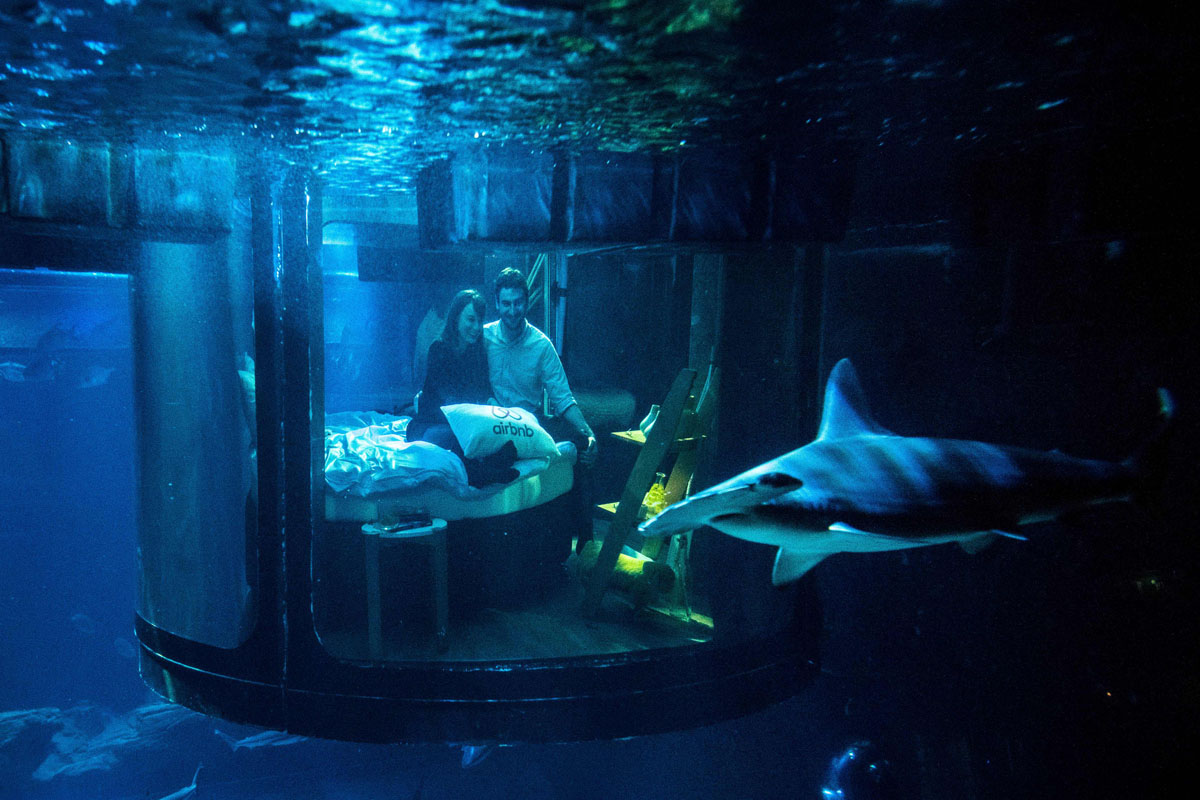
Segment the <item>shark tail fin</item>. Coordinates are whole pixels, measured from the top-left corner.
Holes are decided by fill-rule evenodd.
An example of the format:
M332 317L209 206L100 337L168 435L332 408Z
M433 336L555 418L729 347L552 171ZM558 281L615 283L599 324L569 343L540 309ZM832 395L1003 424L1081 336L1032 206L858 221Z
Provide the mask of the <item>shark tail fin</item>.
M781 547L777 553L772 573L772 585L779 586L795 581L804 575L826 557L828 553L813 554L787 550Z
M1168 464L1169 433L1175 417L1175 402L1170 392L1164 388L1158 388L1158 423L1155 431L1143 447L1133 455L1125 460L1124 464L1132 470L1136 476L1133 497L1134 501L1144 506L1153 506L1155 499L1160 493L1165 481Z

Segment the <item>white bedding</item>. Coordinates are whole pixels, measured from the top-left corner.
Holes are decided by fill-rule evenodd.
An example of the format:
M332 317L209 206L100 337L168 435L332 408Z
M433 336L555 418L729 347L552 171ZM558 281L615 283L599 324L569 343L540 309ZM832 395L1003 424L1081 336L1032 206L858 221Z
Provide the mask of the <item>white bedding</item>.
M324 473L327 485L336 493L366 498L388 492L410 489L441 490L463 500L488 497L504 489L504 484L478 488L468 486L466 472L462 460L452 452L426 442L406 442L403 435L411 418L369 412L340 412L326 416ZM520 475L517 481L542 473L551 464L548 458L519 459L514 465ZM569 443L560 443L561 454L574 456L574 447Z

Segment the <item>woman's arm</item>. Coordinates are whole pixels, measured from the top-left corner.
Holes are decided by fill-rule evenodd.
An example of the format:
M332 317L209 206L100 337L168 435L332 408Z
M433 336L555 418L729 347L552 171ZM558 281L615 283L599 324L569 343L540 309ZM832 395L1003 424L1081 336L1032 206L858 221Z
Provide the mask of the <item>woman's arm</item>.
M442 404L449 378L449 364L447 358L447 349L444 342L435 339L428 348L426 374L421 396L421 409L429 409L440 408Z

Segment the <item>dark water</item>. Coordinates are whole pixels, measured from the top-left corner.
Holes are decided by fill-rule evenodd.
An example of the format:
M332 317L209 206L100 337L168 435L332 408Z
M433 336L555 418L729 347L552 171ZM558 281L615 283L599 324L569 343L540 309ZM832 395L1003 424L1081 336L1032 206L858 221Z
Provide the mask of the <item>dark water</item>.
M1169 775L1187 774L1187 743L1194 732L1194 568L1186 452L1173 463L1179 495L1155 516L1135 507L1111 506L1065 524L1035 526L1028 543L1004 542L975 558L948 547L827 560L814 574L826 615L822 675L803 695L759 714L698 730L621 741L503 747L469 770L461 767L462 751L444 745L374 746L315 741L232 751L216 731L238 738L258 733L186 711L158 711L139 679L131 656L134 552L132 402L128 347L94 347L127 330L126 279L94 274L55 278L9 270L2 296L7 320L28 318L72 329L77 347L62 359L113 366L104 384L85 388L73 381L79 367L64 367L52 381L0 383L0 413L5 421L5 467L0 521L5 557L0 710L49 709L46 720L1 743L2 797L159 797L186 785L202 763L199 797L362 798L389 797L816 797L832 760L853 742L870 740L902 797L1056 797L1156 796ZM953 375L966 358L938 367L928 350L948 343L938 326L910 340L915 374L901 369L884 378L892 356L859 349L870 393L903 376L920 374L931 386L887 393L879 414L895 427L914 432L965 423L970 398L987 405L985 372L970 386L956 386ZM1036 386L1011 386L1005 400L1027 425L1012 437L1047 445L1070 438L1087 452L1114 458L1149 428L1149 401L1107 419L1038 417L1044 401ZM1117 379L1076 374L1069 386L1092 399L1077 406L1082 415L1105 405L1097 388ZM1027 376L1074 371L1022 350ZM917 419L939 406L932 389L953 394L945 419ZM30 347L9 337L5 353L27 357ZM13 288L50 280L55 289L32 292ZM844 307L830 321L835 325L854 316ZM1180 401L1196 394L1178 378ZM1189 447L1195 434L1184 429L1181 446ZM46 296L59 301L47 317ZM1086 366L1100 374L1098 354ZM831 330L831 346L847 347Z
M826 615L821 678L801 696L754 716L693 731L620 741L501 748L469 770L451 746L370 746L314 741L233 751L214 731L242 737L257 733L187 712L155 711L132 658L135 548L132 366L126 279L86 274L65 278L6 271L0 283L0 361L26 364L41 351L56 362L37 380L0 380L0 713L48 708L44 722L0 729L0 798L160 798L187 785L200 763L198 798L614 797L817 798L831 761L855 741L872 740L904 798L1162 797L1171 778L1188 777L1198 714L1195 537L1197 364L1190 131L1195 131L1194 38L1169 5L898 2L795 4L711 2L165 2L97 0L0 3L0 132L145 141L194 136L308 165L338 190L370 196L410 191L417 167L479 139L528 148L671 152L703 145L845 149L861 160L847 241L830 246L825 359L854 356L880 419L901 432L955 435L1120 459L1149 431L1154 386L1170 385L1181 407L1167 490L1151 509L1115 505L1032 531L1029 543L1003 542L973 559L951 547L827 560L814 574ZM746 333L744 358L728 374L750 409L775 376L774 346ZM729 474L800 443L761 430L723 469ZM929 249L877 248L880 230L906 230ZM984 190L1012 199L986 219L970 199ZM1036 203L1084 217L1076 227Z

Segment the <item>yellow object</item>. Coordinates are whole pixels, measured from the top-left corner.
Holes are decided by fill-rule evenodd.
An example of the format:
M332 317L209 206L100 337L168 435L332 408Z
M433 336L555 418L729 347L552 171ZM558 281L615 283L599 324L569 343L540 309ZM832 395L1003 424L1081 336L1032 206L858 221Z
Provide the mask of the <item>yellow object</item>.
M623 553L618 555L617 563L609 580L609 585L629 594L638 608L645 606L658 594L669 592L675 583L675 575L671 567L645 559L634 558ZM586 581L593 570L601 548L601 543L593 540L586 543L579 555L581 577Z
M667 506L665 491L666 475L658 471L656 482L650 487L643 500L640 515L641 519L647 519L661 513Z

